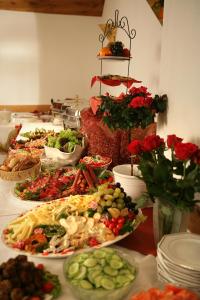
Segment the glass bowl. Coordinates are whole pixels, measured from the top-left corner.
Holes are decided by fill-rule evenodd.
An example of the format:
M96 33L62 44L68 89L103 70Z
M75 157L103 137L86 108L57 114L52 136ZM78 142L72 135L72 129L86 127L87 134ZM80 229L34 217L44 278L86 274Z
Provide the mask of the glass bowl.
M132 258L131 258L121 250L107 247L88 251L83 253L73 255L66 259L64 263L64 274L68 288L69 288L76 299L83 300L103 300L107 299L112 300L117 300L124 299L132 289L136 277L138 272L138 268L136 264L132 262ZM121 257L120 264L117 257Z

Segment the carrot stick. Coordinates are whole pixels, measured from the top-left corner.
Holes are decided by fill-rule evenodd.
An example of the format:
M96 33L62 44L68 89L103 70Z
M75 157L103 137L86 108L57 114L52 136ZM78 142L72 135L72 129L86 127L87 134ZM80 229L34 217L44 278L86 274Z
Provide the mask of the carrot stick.
M91 178L96 185L98 183L98 179L94 172L93 168L89 165L86 165L86 167L91 177Z
M86 169L82 171L85 178L89 186L89 188L93 188L94 186L92 179L87 169Z

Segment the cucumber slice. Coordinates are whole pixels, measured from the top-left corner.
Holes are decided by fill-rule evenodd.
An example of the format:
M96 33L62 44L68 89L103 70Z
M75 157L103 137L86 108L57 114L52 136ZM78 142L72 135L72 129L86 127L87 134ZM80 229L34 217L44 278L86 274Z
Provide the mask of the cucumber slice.
M87 277L89 281L93 284L95 284L95 278L100 275L102 275L101 270L94 270L96 271L90 270L92 271L88 273Z
M123 269L119 270L119 275L129 276L130 275L135 277L134 272L135 274L135 272L128 269Z
M89 273L91 271L95 272L93 271L98 271L102 272L102 266L98 264L96 266L91 269L89 269Z
M78 276L79 270L79 263L75 262L71 263L68 269L68 274L69 278L72 278L76 276L77 274Z
M82 253L77 255L76 255L73 260L74 261L80 263L84 262L89 256L89 254L87 253Z
M125 284L130 282L131 280L127 277L122 275L118 275L116 278L116 282L120 284L125 285Z
M109 248L105 248L102 250L108 254L112 254L112 255L116 253L114 249Z
M99 262L102 267L104 267L107 263L105 259L103 257L102 260L101 258Z
M91 257L92 258L87 258L83 263L85 266L90 268L96 266L97 264L97 260L96 259Z
M113 254L112 256L112 260L117 260L122 261L121 257L118 255L117 254Z
M80 269L77 276L74 277L75 280L80 280L85 278L86 277L87 269L85 266L81 265L80 268Z
M107 265L108 266L103 267L105 268L103 269L105 274L112 276L117 276L118 275L118 271L115 269L114 269L111 267Z
M107 290L111 290L115 288L115 285L113 280L109 278L103 277L105 278L102 278L101 282L101 286L105 289Z
M92 284L88 281L86 280L81 280L80 283L80 287L81 287L88 290L93 288Z
M94 284L96 288L100 288L101 286L101 282L104 277L104 276L100 274L101 275L96 276L94 279Z
M95 250L94 252L94 256L99 259L104 258L106 256L106 252L103 250Z
M111 259L109 263L110 265L113 269L117 269L117 270L122 268L123 266L123 262L121 260L117 260Z
M71 283L72 284L76 286L79 286L79 280L74 280L74 279L70 281Z

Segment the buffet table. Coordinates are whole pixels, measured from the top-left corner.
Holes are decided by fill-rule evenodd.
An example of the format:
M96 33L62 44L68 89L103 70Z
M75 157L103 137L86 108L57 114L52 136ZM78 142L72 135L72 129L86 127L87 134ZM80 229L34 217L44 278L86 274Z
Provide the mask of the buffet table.
M160 286L159 282L157 282L156 261L154 255L156 254L156 250L153 239L152 220L152 208L144 208L143 213L147 216L147 220L137 228L137 230L121 241L112 246L116 248L122 248L124 253L128 256L129 260L133 261L138 265L140 272L133 286L132 294L145 288L149 288L153 286ZM21 213L38 205L38 202L25 201L21 200L15 196L13 190L14 190L15 182L0 180L0 229L1 233L7 224ZM73 300L75 299L68 288L66 284L63 272L63 263L65 258L58 259L40 258L29 256L29 260L34 262L36 265L42 263L51 272L59 276L62 287L62 294L59 298L60 300L65 299ZM30 123L22 126L21 132L33 130L36 128L54 129L56 131L62 130L61 126L54 126L53 124L41 123ZM15 258L18 252L7 247L0 239L0 263L7 261L11 257ZM7 154L4 153L0 153L0 163L2 163ZM14 125L6 126L7 131L12 129Z

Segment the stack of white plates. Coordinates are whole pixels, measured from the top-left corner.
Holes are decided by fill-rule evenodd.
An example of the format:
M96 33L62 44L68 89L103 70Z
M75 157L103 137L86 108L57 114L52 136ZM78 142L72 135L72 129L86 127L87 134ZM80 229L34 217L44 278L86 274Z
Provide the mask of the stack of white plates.
M167 283L171 283L175 285L187 288L199 294L200 294L200 235L193 234L189 233L180 233L176 234L165 235L159 243L157 251L157 263L158 279L162 282Z

